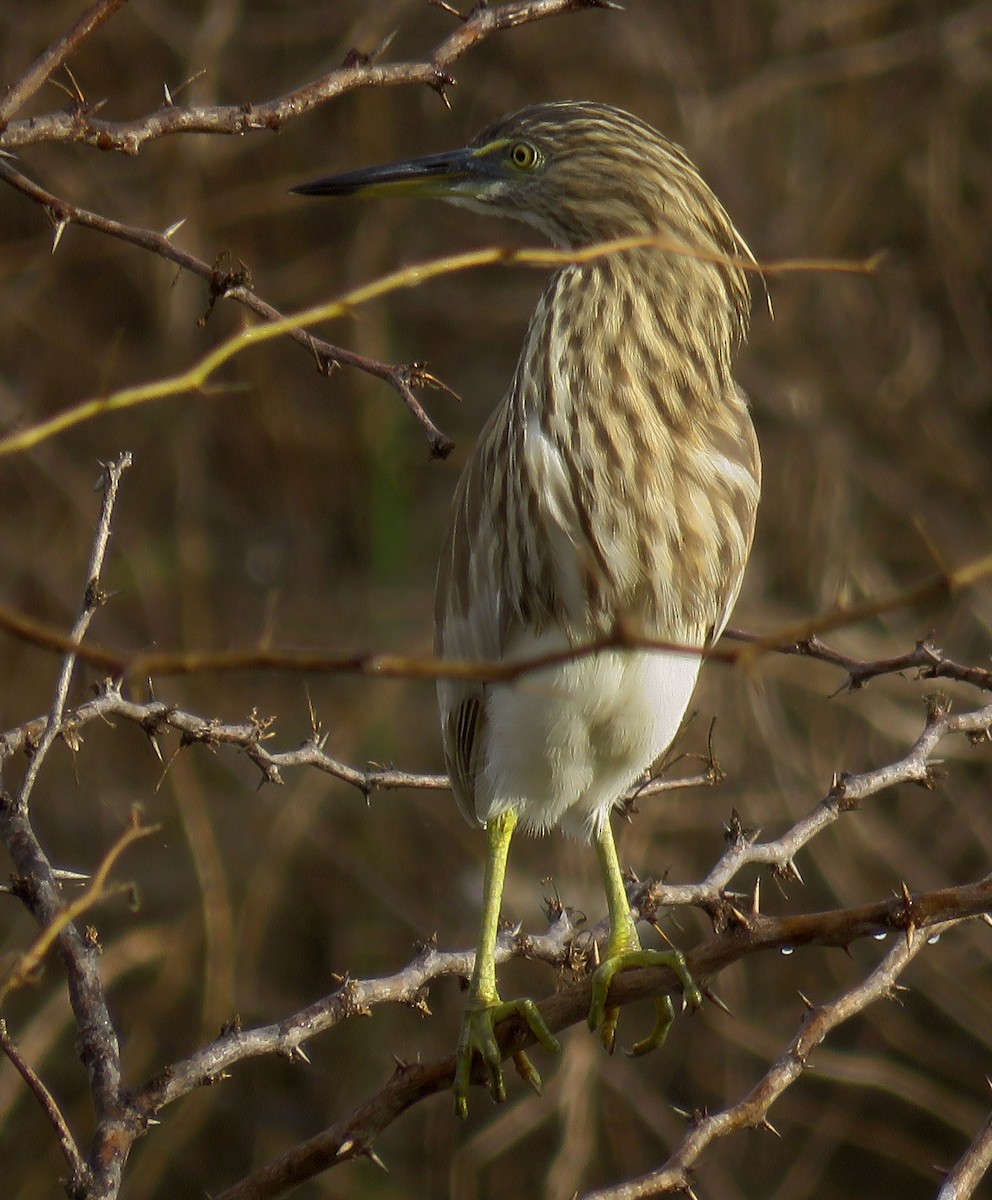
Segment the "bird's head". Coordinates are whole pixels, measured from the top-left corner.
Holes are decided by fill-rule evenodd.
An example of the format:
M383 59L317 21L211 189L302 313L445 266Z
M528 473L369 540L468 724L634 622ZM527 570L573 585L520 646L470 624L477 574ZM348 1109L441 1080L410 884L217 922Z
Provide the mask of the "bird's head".
M536 226L555 244L568 247L624 236L657 235L699 248L738 255L744 247L721 205L682 150L641 120L617 108L597 103L569 101L531 105L486 127L466 148L323 178L293 189L303 195L336 196L408 195L436 197L483 212L514 218Z

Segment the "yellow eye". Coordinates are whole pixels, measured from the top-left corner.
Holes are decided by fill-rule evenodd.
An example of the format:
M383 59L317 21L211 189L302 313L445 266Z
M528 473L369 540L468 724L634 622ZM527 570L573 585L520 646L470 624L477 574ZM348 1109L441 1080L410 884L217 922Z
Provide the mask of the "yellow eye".
M527 142L517 142L512 145L509 152L509 159L513 166L522 170L529 170L536 166L540 160L540 155L537 149L531 144Z

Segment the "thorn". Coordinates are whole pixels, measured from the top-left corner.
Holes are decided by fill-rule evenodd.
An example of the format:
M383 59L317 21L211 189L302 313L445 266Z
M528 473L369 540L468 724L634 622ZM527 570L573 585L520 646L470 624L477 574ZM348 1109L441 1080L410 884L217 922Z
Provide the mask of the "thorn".
M912 950L914 945L917 928L914 922L911 920L907 922L905 929L905 937L907 950Z
M355 1142L353 1138L347 1138L342 1142L337 1151L336 1156L339 1159L344 1157L350 1153L355 1147Z
M322 724L317 715L310 690L309 685L305 685L305 692L312 737L315 744L318 744L322 731Z
M307 1065L312 1065L312 1060L306 1052L301 1046L294 1046L289 1057L291 1061L301 1062Z
M388 1169L383 1161L371 1147L364 1150L364 1156L368 1158L373 1164L380 1168L383 1172L389 1174Z
M777 1137L781 1138L781 1134L769 1120L764 1116L759 1126L760 1129L771 1133Z
M154 733L148 732L148 739L152 749L159 762L164 765L164 758L157 737Z
M381 59L395 38L398 30L393 30L384 37L368 57L371 64Z
M689 1111L681 1108L673 1104L671 1105L672 1109L676 1114L687 1121L692 1121L694 1115Z
M163 89L165 104L170 107L174 106L174 101L170 90L167 83L163 82Z
M66 74L69 78L73 87L75 94L75 98L80 106L85 105L85 96L80 86L73 73L67 64L63 63L63 68Z
M63 216L55 219L55 231L53 237L53 241L50 253L54 254L59 245L66 227L69 224L68 219Z
M760 877L756 878L751 898L751 909L752 915L758 916L760 912Z
M92 877L87 874L65 869L54 868L52 874L61 883L85 883Z
M719 1009L729 1016L734 1017L735 1015L726 1003L714 992L708 987L702 988L705 997ZM683 1003L685 999L683 995Z
M178 232L186 222L188 218L185 217L180 219L168 227L163 233L163 235L167 240L172 238L176 232Z
M790 874L802 885L804 885L804 880L802 875L794 860L790 858L786 864L786 871Z
M445 0L428 0L428 3L435 7L464 22L468 20L467 16L460 12Z
M798 994L805 1008L810 1011L814 1011L815 1007L809 998L799 989Z
M992 928L992 915L987 913L983 913L979 915L983 921Z

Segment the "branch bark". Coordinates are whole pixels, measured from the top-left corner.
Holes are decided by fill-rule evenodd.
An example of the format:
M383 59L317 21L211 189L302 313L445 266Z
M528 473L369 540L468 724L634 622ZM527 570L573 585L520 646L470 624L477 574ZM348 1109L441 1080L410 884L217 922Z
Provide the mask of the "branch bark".
M608 0L511 0L505 3L477 6L459 26L420 61L379 64L357 51L351 53L344 65L281 96L264 101L215 106L180 106L170 102L139 119L118 122L103 120L94 115L95 107L81 100L69 110L21 120L10 120L0 136L0 148L10 150L43 143L83 143L101 149L136 155L148 141L175 134L242 134L255 130L278 131L287 121L356 89L416 84L429 86L447 103L447 91L456 81L448 69L468 51L498 32L575 11L618 7ZM29 93L41 85L35 66L13 90ZM46 53L54 63L60 52L55 49Z

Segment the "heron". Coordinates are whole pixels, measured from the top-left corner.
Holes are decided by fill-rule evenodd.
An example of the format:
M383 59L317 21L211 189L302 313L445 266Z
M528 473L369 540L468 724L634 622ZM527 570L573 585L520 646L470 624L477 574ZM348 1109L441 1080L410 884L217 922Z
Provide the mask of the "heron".
M484 213L523 221L576 258L553 273L530 320L509 389L488 418L457 485L438 571L435 612L436 649L440 657L510 663L551 662L514 683L442 677L437 686L443 746L452 788L463 814L486 831L481 927L455 1058L455 1111L464 1117L477 1059L494 1100L506 1098L496 1025L516 1014L549 1052L559 1045L533 1000L500 998L494 964L510 839L518 828L541 834L556 827L594 844L605 887L610 932L593 977L589 1024L612 1053L620 1009L610 1002L610 984L619 971L660 963L673 971L688 1006L702 999L679 951L643 949L629 903L610 818L625 791L668 749L683 721L705 652L724 630L740 589L753 538L761 481L760 455L747 398L732 376L734 354L746 336L750 313L749 248L685 151L644 121L616 107L594 102L562 101L532 105L496 121L458 150L325 177L293 189L308 196L432 196ZM653 1030L630 1051L643 1054L664 1042L675 1015L671 995L658 997ZM541 1078L526 1053L517 1053L516 1070L539 1093ZM620 240L610 253L582 255L584 248ZM615 637L619 629L638 632L630 645Z

